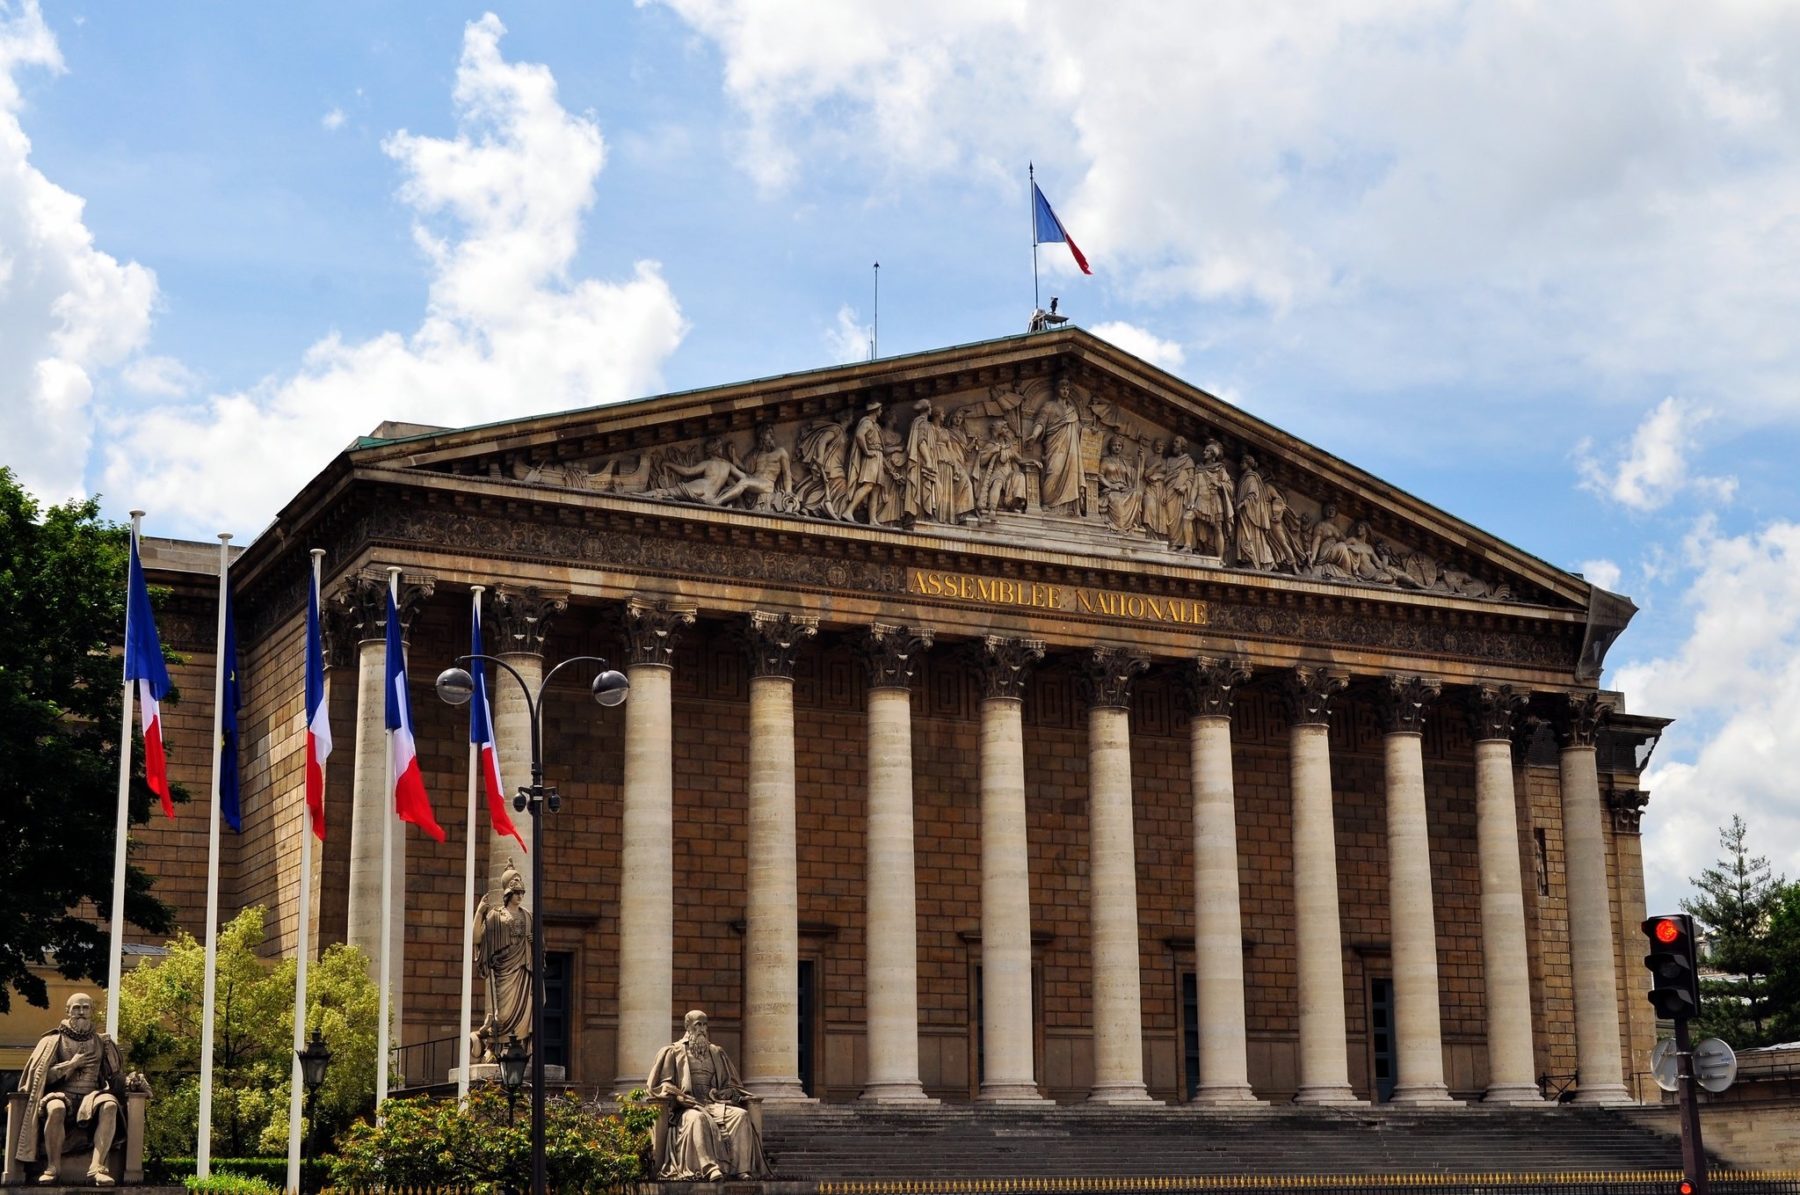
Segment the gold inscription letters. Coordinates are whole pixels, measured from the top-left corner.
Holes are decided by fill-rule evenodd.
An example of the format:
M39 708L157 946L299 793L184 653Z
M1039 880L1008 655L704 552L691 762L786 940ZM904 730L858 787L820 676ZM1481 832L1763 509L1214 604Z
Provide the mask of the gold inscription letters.
M1145 595L1126 591L1013 580L931 570L908 569L906 590L915 595L955 599L991 607L1013 606L1029 610L1064 611L1149 622L1207 626L1207 606L1204 601L1175 597Z

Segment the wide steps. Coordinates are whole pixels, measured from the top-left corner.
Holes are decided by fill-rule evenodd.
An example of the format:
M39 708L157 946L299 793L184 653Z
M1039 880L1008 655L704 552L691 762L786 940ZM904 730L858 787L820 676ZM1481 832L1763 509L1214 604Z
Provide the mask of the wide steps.
M1589 1108L1499 1109L1296 1108L1288 1105L1240 1110L1204 1110L1190 1107L1001 1109L954 1106L914 1109L830 1106L765 1108L765 1143L778 1178L804 1181L1245 1175L1508 1173L1671 1170L1680 1168L1679 1143L1606 1110Z

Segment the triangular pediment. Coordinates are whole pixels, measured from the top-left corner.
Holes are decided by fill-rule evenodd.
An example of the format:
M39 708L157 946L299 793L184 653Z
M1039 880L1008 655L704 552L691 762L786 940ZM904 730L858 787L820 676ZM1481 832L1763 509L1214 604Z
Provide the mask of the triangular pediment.
M503 487L584 494L712 518L774 518L850 536L875 526L956 545L974 543L1200 570L1221 578L1248 575L1364 591L1423 594L1484 603L1586 608L1594 592L1584 580L1524 553L1078 329L1063 330L483 427L361 442L349 455L358 468L429 470Z

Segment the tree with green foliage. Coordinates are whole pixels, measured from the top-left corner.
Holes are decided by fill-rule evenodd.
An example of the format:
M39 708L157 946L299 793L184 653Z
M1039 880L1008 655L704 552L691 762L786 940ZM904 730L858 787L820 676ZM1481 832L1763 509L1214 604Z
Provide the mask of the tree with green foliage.
M1791 882L1783 887L1770 915L1768 935L1769 965L1767 988L1769 1015L1769 1044L1800 1042L1800 882Z
M107 932L81 908L111 909L123 665L113 647L123 636L129 529L100 519L96 498L43 507L0 465L0 664L0 799L0 894L0 1013L8 1012L13 989L38 1007L47 1006L47 985L29 968L53 963L65 977L104 982L108 965ZM150 877L134 866L127 871L126 918L151 934L166 934L173 926L172 910L151 895ZM134 769L129 801L132 822L146 821L153 797L139 769Z
M224 1156L285 1152L292 1058L295 963L291 958L272 963L258 956L264 940L265 909L251 906L225 925L219 937L214 1030L213 1153ZM192 937L179 932L160 962L135 969L125 977L122 993L123 1040L130 1065L145 1072L158 1096L149 1103L146 1151L157 1157L185 1156L195 1152L199 1102L199 1053L203 1013L204 947ZM319 1028L333 1055L316 1100L315 1113L321 1135L331 1137L373 1106L379 998L361 951L346 945L333 945L309 968L307 1029Z
M1768 979L1772 962L1770 932L1771 918L1787 885L1784 879L1772 874L1768 858L1749 854L1747 824L1736 814L1719 833L1724 856L1691 881L1699 895L1681 902L1682 909L1695 918L1707 935L1710 951L1707 962L1728 978L1708 979L1702 985L1702 1011L1698 1029L1744 1048L1768 1044Z

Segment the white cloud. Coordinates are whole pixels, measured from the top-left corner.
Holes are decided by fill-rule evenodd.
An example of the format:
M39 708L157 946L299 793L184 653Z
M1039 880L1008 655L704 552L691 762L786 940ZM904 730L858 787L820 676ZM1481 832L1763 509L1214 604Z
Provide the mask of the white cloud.
M1609 0L1587 5L1460 5L1431 0L1194 5L1118 0L1101 20L1084 0L819 5L808 0L663 0L720 50L726 92L742 116L742 167L765 189L853 161L876 195L946 177L991 190L996 206L1016 202L1027 157L1106 284L1128 298L1176 303L1194 310L1187 344L1215 335L1370 386L1503 383L1516 392L1553 383L1635 395L1634 383L1687 392L1747 418L1800 418L1800 345L1790 333L1800 318L1800 119L1800 8Z
M1736 479L1691 475L1688 461L1695 448L1698 430L1714 417L1711 409L1668 396L1649 413L1634 432L1628 448L1609 464L1593 455L1591 441L1584 440L1575 450L1582 488L1638 511L1658 510L1684 490L1693 490L1715 502L1726 503L1736 494Z
M345 115L341 108L333 107L321 119L321 126L327 131L337 131L345 122Z
M130 363L121 372L121 379L127 387L141 394L159 397L183 397L195 390L199 380L192 370L176 359L168 356L141 356Z
M833 363L851 363L869 360L872 326L859 323L854 309L846 303L840 307L836 314L834 324L823 331L823 337Z
M96 249L83 217L84 200L49 181L30 161L31 146L20 120L22 101L16 75L27 67L62 72L62 58L34 0L14 9L0 3L0 329L0 432L5 458L23 485L48 501L81 494L92 424L91 406L97 373L123 360L144 343L158 289L152 272L135 263L123 263Z
M1163 339L1140 327L1123 321L1103 322L1089 329L1093 334L1111 342L1130 353L1152 364L1168 370L1178 369L1184 362L1185 355L1181 345L1171 340Z
M1800 807L1792 799L1791 762L1800 756L1800 524L1779 520L1745 535L1721 536L1710 519L1699 522L1684 547L1694 577L1684 600L1691 617L1684 641L1669 655L1620 667L1616 680L1633 710L1677 718L1644 781L1653 794L1644 843L1646 880L1672 898L1699 869L1717 857L1717 828L1735 812L1742 815L1779 870L1800 875Z
M1600 588L1617 592L1622 578L1622 571L1616 563L1607 559L1595 559L1582 562L1577 570L1590 582Z
M542 65L509 62L500 55L501 23L491 14L467 25L453 92L460 127L451 139L396 132L383 146L403 171L399 195L416 213L414 237L432 268L428 311L417 329L350 343L333 333L312 346L297 372L197 405L173 405L133 416L132 451L108 450L107 490L192 527L255 527L351 440L385 418L438 425L462 425L622 399L655 391L661 365L687 331L679 306L655 262L640 262L626 281L571 279L568 274L605 156L601 132L590 118L570 114L557 101L555 79Z

